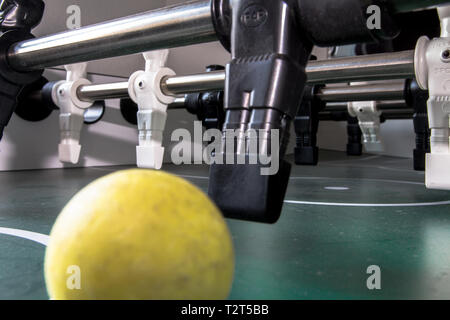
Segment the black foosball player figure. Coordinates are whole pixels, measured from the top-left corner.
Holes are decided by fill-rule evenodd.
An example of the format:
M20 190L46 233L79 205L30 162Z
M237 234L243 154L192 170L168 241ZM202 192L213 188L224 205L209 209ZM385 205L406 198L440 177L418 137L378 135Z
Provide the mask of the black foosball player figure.
M299 108L297 115L294 120L294 123L296 135L295 162L298 165L318 165L319 155L317 144L317 136L319 125L319 112L325 109L326 103L315 97L316 91L320 86L307 86L305 89L304 96Z
M414 162L414 170L419 171L425 171L426 165L426 154L431 152L431 145L430 141L431 131L429 127L427 102L429 98L429 91L421 90L416 80L407 80L405 86L405 100L408 106L410 106L414 111L413 119L414 129L416 136L415 142L416 146L413 152Z
M372 54L387 52L394 52L408 50L414 50L419 37L425 35L430 38L439 37L441 28L438 13L435 9L424 10L400 14L397 15L397 23L404 32L401 32L397 38L379 43L369 43L357 45L355 50L357 55ZM420 89L415 80L407 80L405 84L405 103L414 110L413 120L416 137L416 147L414 150L414 170L419 171L424 171L426 154L430 152L430 131L428 121L427 104L428 96L428 92ZM427 24L418 24L417 21L427 21Z
M185 106L188 112L197 116L198 120L201 121L203 126L206 130L211 129L222 129L225 118L225 113L223 103L224 91L212 91L208 92L188 94L185 97ZM226 69L220 65L211 65L206 68L206 72L212 72L224 70Z
M32 83L41 77L43 70L28 72L18 72L10 67L7 58L8 51L11 46L18 42L32 38L31 30L40 23L44 12L45 5L42 0L3 0L0 4L0 141L3 136L3 132L11 117L17 104L17 98L25 85Z
M42 18L45 6L42 0L3 0L0 5L0 31L5 32L12 29L24 29L30 31L39 24Z
M360 156L363 154L362 133L359 123L358 119L347 114L346 116L347 120L347 129L348 141L347 145L346 150L348 156Z

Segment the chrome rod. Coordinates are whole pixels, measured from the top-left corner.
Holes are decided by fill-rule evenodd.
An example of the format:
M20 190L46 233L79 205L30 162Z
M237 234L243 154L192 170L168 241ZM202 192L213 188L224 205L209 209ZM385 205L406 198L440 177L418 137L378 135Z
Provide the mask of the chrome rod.
M176 76L163 79L161 86L162 92L168 95L174 96L189 93L211 91L220 91L224 89L225 77L225 71L215 71L213 72L184 76Z
M183 97L179 97L181 98L176 98L175 101L168 106L168 109L171 110L186 109L185 104L185 98Z
M449 1L447 0L391 0L390 2L390 6L397 12L406 12L424 8L433 7L447 3L448 5Z
M325 102L341 102L383 100L399 100L404 99L405 81L400 81L398 82L389 82L349 86L349 85L334 87L325 87L320 89L317 94L317 98Z
M387 109L383 110L382 115L384 119L389 120L395 120L412 119L414 113L414 109L407 109L402 110L392 109ZM346 110L342 110L342 115L337 115L334 113L326 110L319 113L319 119L322 121L347 121L347 116L345 116Z
M99 84L91 85L87 85L81 86L78 90L77 95L80 100L89 102L102 100L124 98L129 98L128 89L128 82L116 82L118 83Z
M206 73L183 76L174 76L163 79L161 85L162 90L166 95L177 96L192 93L210 91L218 91L223 90L225 79L225 73L222 71L215 71ZM98 84L81 86L78 91L78 97L80 100L89 102L94 101L129 97L128 90L128 82L116 82L118 83Z
M311 61L307 67L308 83L331 83L365 81L414 78L414 64L413 51L404 51L406 52L371 55L364 56L334 59L322 61ZM189 93L222 90L224 89L225 75L224 70L206 73L183 76L175 76L164 79L161 85L164 94L176 96ZM367 98L371 100L398 99L402 93L399 85L391 87L387 85L376 85L368 87L373 92L365 94L362 90L355 93L356 88L347 88L354 93L354 99L348 97L344 98L348 91L336 92L336 89L327 88L325 92L331 97L323 97L328 101L356 101L353 99L363 100ZM81 88L79 92L81 100L90 101L126 97L128 93L128 83L122 83L85 86ZM330 100L334 94L336 100Z
M404 100L394 100L392 101L378 101L377 104L377 108L382 111L389 110L397 110L401 111L412 107L408 106ZM334 102L332 103L327 103L324 111L329 112L344 112L348 110L348 105L347 103L339 102Z
M400 100L404 98L404 81L398 82L377 83L351 86L346 85L335 87L328 87L322 88L318 91L317 96L321 101L328 102L349 102L354 101L385 100ZM191 93L223 90L225 73L222 71L184 76L176 76L163 79L161 86L164 93L171 96L178 96ZM78 92L78 98L83 101L95 101L128 97L128 82L118 82L116 83L87 85L81 86Z
M182 46L199 43L214 41L216 37L211 17L210 0L202 0L168 7L131 16L89 26L74 30L20 42L10 48L8 55L8 61L14 69L21 71L27 71L73 63L120 56L148 51Z
M403 120L408 119L408 120L413 118L414 114L415 113L413 109L407 109L403 110L384 110L382 113L383 118L387 120Z
M211 5L209 0L201 0L197 1L181 4L113 20L69 31L20 42L10 48L8 52L8 61L13 68L19 71L30 71L67 64L94 60L154 50L181 46L212 41L217 39L211 16ZM450 2L443 0L390 0L389 6L396 12L402 12L434 6ZM317 78L311 77L312 81L324 81L323 78ZM408 72L400 67L398 71ZM326 69L328 65L320 66ZM376 70L373 75L375 78Z
M308 82L313 84L333 83L396 79L403 79L415 77L414 62L414 50L392 53L388 53L357 56L316 61L311 61L306 68L308 77Z
M382 111L387 111L392 112L395 110L402 112L404 111L409 112L411 107L406 104L405 100L387 100L385 101L377 101L377 108ZM325 112L346 112L348 109L348 103L340 102L330 102L326 104ZM185 109L185 97L179 97L173 103L169 105L169 109Z

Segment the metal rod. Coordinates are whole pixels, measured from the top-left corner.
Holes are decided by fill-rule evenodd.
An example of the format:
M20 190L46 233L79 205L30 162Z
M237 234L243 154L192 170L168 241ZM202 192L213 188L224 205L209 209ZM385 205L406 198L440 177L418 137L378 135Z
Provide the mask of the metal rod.
M326 87L322 88L318 91L317 96L321 101L328 102L342 102L359 101L399 100L404 99L405 81L401 81L399 82L389 82L369 84L348 86L350 85L335 87Z
M206 73L183 76L176 76L163 79L161 86L162 91L167 95L176 96L192 93L210 91L218 91L223 90L225 79L225 73L222 71L215 71ZM118 83L98 84L81 86L78 91L78 97L80 100L89 102L94 101L129 97L128 90L128 82L116 82Z
M398 110L391 110L387 109L383 111L382 115L384 119L389 120L395 120L412 119L412 118L414 114L414 110L412 109ZM319 119L322 121L347 121L347 117L339 117L329 111L324 111L319 113ZM346 111L341 111L344 112Z
M410 109L409 110L405 110L401 112L398 110L394 110L391 112L383 112L383 115L384 119L389 120L409 120L413 119L414 114L414 110Z
M395 100L393 101L381 101L377 102L377 108L382 111L391 110L398 110L403 111L407 109L410 109L410 105L409 107L404 100ZM327 103L324 111L329 112L346 112L348 109L348 104L346 103L339 102L335 103Z
M360 81L414 78L414 67L413 50L404 52L371 55L356 57L334 59L322 61L311 61L307 68L308 83L330 83ZM164 79L161 85L164 94L176 96L189 93L224 90L225 74L224 70L206 73L184 76L175 76ZM336 89L327 88L321 93L325 101L355 101L368 99L372 100L401 99L403 92L399 83L390 87L386 85L371 85L364 88L372 91L365 94L362 89L364 87L346 88L340 87L341 92ZM92 101L116 98L123 98L128 96L128 86L126 82L108 84L84 86L79 89L79 98L84 101Z
M78 90L77 95L80 100L89 102L103 100L112 99L127 98L129 97L128 90L128 82L116 82L118 83L99 84L93 85L89 85L81 86Z
M61 65L119 56L147 51L181 46L212 41L217 39L211 17L211 6L209 0L201 0L194 2L171 6L131 16L105 22L69 31L21 42L11 47L8 52L8 60L12 67L19 71L31 71ZM442 0L390 0L389 6L396 12L409 11L450 2ZM324 81L323 79L311 77L312 81Z
M410 108L404 100L394 100L390 101L378 101L377 104L378 109L384 112L387 111L392 113L395 110L402 112L409 112ZM348 104L341 102L333 102L331 103L327 103L324 112L347 112L348 108ZM169 109L185 109L185 97L178 97L173 103L169 105Z
M215 71L213 72L184 76L180 76L170 77L163 80L161 86L162 92L168 95L174 96L189 93L209 91L219 91L224 89L225 77L225 71Z
M308 83L314 84L348 82L380 80L415 78L414 61L414 50L407 51L359 56L331 59L319 61L311 61L307 67Z
M153 50L169 48L212 41L217 38L212 24L210 2L209 0L202 0L168 7L131 16L89 26L74 30L21 42L11 47L8 54L8 61L14 69L21 71L27 71L80 62L119 56Z
M397 12L406 12L429 7L434 7L443 4L447 3L448 5L449 1L447 0L391 0L390 3L391 7Z
M394 100L390 101L377 101L377 108L382 111L387 110L404 110L410 108L410 106L408 106L404 100ZM325 111L334 112L343 112L348 110L348 103L344 102L334 102L332 103L328 103L327 102Z
M185 102L185 98L183 97L179 97L181 98L176 98L175 101L168 106L168 109L171 110L186 109Z

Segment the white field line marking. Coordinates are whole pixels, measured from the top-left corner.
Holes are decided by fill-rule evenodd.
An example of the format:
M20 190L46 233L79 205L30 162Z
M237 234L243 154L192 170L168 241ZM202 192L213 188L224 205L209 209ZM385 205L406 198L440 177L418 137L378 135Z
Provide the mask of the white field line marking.
M4 228L0 227L0 234L8 235L17 237L30 240L41 244L45 246L47 246L47 245L49 241L49 236L47 235L42 234L23 230L18 229Z
M352 180L360 182L366 181L381 182L391 183L406 184L414 185L425 186L424 182L402 181L398 180L376 179L368 179L346 178L324 177L292 177L289 179L294 180ZM177 175L180 177L190 179L188 178L195 179L209 180L209 177L200 176L188 175Z
M354 178L343 178L323 177L291 177L291 180L351 180L359 182L369 181L376 182L383 182L390 183L405 184L425 186L425 183L423 182L403 181L399 180L377 179L368 179L364 178L360 179Z
M384 204L375 204L353 203L336 203L318 202L296 201L290 200L286 200L285 203L292 204L312 205L323 206L331 206L354 207L420 207L435 206L450 205L450 201L433 202L423 203L408 203L400 204L402 203Z
M411 203L375 204L351 203L338 203L318 202L296 201L290 200L286 200L285 203L292 204L312 205L325 206L335 206L358 207L418 207L435 206L450 205L450 200L448 201L416 203ZM377 179L362 179L342 178L320 177L291 177L292 180L348 180L365 181L382 182L404 184L417 185L424 186L424 183L408 181L389 180ZM181 176L187 178L208 179L208 177L196 176Z
M209 177L198 176L188 175L177 175L180 177L190 179L188 178L196 179L209 180Z

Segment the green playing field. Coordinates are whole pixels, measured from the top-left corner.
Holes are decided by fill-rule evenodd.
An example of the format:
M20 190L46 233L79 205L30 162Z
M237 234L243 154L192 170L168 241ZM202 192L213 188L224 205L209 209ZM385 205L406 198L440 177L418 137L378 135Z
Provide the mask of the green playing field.
M236 269L231 299L417 299L450 299L450 192L424 189L424 173L412 171L412 160L377 156L366 156L359 158L349 158L338 152L323 152L319 167L294 167L281 219L276 225L268 225L232 220L227 221L233 236L236 253ZM47 237L58 214L67 201L80 189L95 179L124 167L8 172L0 173L0 299L48 299L43 276L43 262ZM168 165L163 169L184 177L205 190L208 184L208 168L204 166L179 167ZM366 269L373 264L381 268L381 290L369 290L366 283L369 276Z

